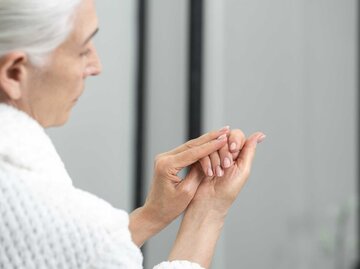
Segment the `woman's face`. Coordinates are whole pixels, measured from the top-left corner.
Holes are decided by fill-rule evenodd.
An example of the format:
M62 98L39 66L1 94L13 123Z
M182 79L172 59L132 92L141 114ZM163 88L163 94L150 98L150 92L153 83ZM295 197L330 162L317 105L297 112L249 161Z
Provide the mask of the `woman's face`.
M16 106L29 114L40 123L44 127L63 125L67 120L71 110L82 93L84 89L84 82L87 77L98 75L101 71L100 62L95 48L92 39L98 28L98 23L94 4L93 0L83 0L76 14L74 28L67 40L56 49L50 57L49 62L45 67L39 68L27 65L27 79L23 86L23 91L20 99L15 101Z

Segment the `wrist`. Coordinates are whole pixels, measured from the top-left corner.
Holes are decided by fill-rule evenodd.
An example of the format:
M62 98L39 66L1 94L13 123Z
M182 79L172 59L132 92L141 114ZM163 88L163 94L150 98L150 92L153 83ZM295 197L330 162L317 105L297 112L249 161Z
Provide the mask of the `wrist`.
M219 205L221 204L213 199L206 200L208 199L205 199L201 200L193 200L188 207L186 211L185 215L191 215L191 218L196 219L201 222L203 218L205 220L208 222L215 223L222 223L224 222L228 212L228 207L223 206Z
M132 238L135 244L136 244L140 247L150 238L156 234L164 228L167 224L167 223L157 218L157 214L150 208L144 206L138 208L131 213L130 216L129 229L132 235Z
M187 260L198 263L204 268L208 268L211 262L214 252L216 244L223 228L226 214L211 209L209 210L197 207L192 204L190 204L185 213L174 245L169 257L169 260Z
M141 209L143 217L149 225L150 226L154 229L161 230L172 222L169 220L164 216L161 215L159 211L154 207L151 206L146 203L145 204Z

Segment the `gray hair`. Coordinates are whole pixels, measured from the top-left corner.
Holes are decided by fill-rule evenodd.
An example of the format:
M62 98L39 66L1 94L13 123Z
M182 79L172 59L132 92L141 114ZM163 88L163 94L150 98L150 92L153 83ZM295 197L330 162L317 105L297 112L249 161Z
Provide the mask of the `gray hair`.
M46 63L47 56L61 44L67 38L71 31L73 26L73 17L76 9L82 0L0 0L0 57L1 57L12 51L22 51L27 54L32 64L40 66Z

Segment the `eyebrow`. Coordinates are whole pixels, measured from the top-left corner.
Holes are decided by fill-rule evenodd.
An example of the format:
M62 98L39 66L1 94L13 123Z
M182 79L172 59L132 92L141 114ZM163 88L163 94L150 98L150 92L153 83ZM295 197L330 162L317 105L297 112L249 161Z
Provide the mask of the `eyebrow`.
M98 28L83 42L83 46L89 42L99 31L99 28Z

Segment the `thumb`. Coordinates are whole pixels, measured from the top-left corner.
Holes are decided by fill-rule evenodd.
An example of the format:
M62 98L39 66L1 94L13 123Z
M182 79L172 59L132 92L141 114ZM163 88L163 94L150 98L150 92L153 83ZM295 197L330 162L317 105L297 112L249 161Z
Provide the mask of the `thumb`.
M246 140L246 141L242 149L237 161L238 165L241 170L250 171L253 160L254 159L256 150L257 144L262 142L266 137L262 132L257 132L253 134Z
M199 163L197 163L191 167L189 173L186 175L185 179L180 182L178 187L181 188L183 192L188 193L192 197L196 194L197 189L204 178L205 176L202 171Z

